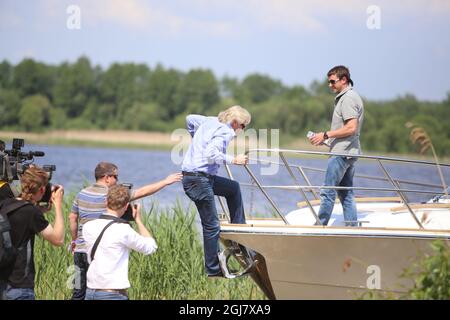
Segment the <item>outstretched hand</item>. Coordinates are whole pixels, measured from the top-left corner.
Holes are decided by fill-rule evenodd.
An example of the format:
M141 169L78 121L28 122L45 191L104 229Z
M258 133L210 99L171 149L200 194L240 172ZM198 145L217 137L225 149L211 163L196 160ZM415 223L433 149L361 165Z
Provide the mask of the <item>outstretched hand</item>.
M174 183L177 182L181 181L183 176L182 175L181 173L175 173L170 175L165 178L166 185L169 185Z

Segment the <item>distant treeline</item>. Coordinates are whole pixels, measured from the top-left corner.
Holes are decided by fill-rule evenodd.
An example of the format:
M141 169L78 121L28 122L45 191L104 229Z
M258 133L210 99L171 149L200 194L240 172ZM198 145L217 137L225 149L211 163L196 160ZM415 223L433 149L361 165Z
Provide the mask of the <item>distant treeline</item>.
M15 66L6 61L0 62L0 130L42 131L48 129L115 129L157 131L168 131L185 126L185 115L191 113L214 115L224 108L237 104L244 106L252 113L253 118L251 126L256 129L265 128L280 128L281 137L304 137L308 130L321 131L329 129L334 96L329 90L326 81L313 81L308 88L299 85L289 86L264 74L250 74L242 80L230 77L217 78L212 71L205 69L193 69L187 72L158 65L152 69L145 64L115 63L106 70L91 64L88 58L82 56L74 63L63 63L59 65L49 65L26 58ZM415 151L417 147L410 143L408 130L405 126L405 122L412 122L423 127L430 135L439 155L450 155L450 91L446 100L439 102L418 101L413 95L402 96L390 101L370 101L365 99L365 119L361 136L364 150L402 153Z

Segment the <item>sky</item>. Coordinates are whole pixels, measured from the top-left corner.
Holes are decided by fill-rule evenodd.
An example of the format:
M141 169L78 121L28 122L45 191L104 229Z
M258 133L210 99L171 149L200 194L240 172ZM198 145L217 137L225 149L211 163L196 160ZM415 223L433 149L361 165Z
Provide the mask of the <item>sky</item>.
M349 68L357 90L363 97L374 100L388 100L411 93L421 100L442 101L450 91L450 1L446 0L332 0L153 0L11 0L0 0L0 61L5 59L16 65L25 57L51 64L58 64L65 61L73 62L84 54L94 64L106 68L114 62L146 63L151 69L159 64L185 71L195 68L211 69L217 77L229 76L241 79L251 73L265 74L290 86L297 85L309 86L313 80L323 80L328 70L335 65L345 65Z

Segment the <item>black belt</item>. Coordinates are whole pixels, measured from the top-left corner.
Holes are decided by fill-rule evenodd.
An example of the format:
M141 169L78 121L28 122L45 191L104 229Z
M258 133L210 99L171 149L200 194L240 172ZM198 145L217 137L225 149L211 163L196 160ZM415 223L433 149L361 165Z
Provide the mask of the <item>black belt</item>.
M208 178L212 176L213 175L208 174L204 172L192 172L182 171L183 176L203 176Z
M127 289L91 289L91 290L103 292L109 292L121 294L128 297L128 294Z

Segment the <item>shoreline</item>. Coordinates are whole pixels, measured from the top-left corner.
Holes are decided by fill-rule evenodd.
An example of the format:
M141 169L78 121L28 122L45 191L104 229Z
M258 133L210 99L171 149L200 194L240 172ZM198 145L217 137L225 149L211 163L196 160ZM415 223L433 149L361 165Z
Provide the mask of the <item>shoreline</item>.
M168 151L178 145L188 146L190 138L187 133L172 140L172 133L162 132L154 132L111 130L56 130L39 133L35 133L14 131L0 131L0 139L6 142L8 148L10 147L13 138L20 138L25 140L25 151L27 144L35 144L73 146L96 148L121 148L151 150ZM287 137L284 143L280 142L280 148L291 149L297 149L309 151L328 151L326 147L314 147L310 145L306 138L299 138ZM373 151L367 151L365 155L374 155L390 157L406 157L419 160L434 161L432 156L425 156L414 153L407 154L395 153L385 153L381 154ZM450 158L444 157L439 158L440 163L446 162L450 162ZM232 142L229 147L232 149L243 147Z
M94 147L117 148L143 149L154 150L168 150L176 145L177 141L172 141L170 133L150 132L120 131L107 130L57 130L38 133L11 131L0 131L0 139L5 141L7 144L11 143L13 138L21 138L25 140L25 146L28 144L43 144L69 146Z

